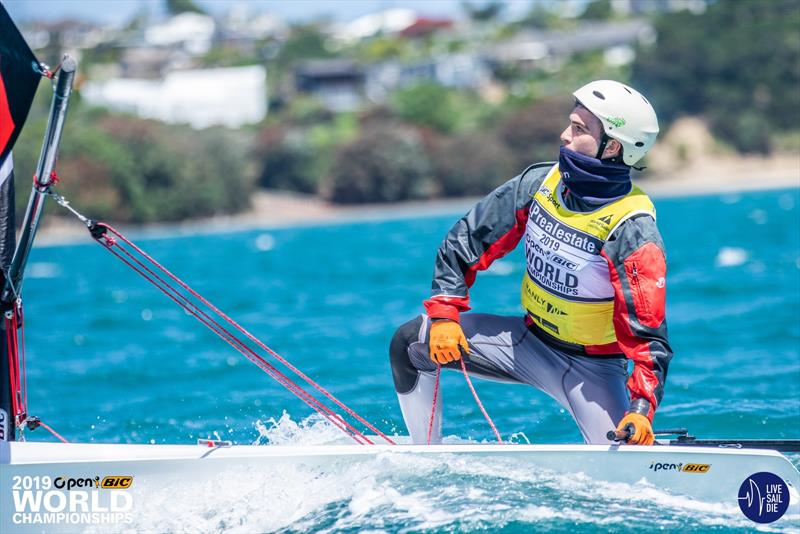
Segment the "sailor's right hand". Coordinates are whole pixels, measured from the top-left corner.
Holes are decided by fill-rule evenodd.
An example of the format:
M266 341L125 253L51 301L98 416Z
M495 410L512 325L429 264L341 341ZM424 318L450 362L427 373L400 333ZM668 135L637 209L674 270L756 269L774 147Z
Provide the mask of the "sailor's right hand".
M459 323L451 320L434 320L431 325L430 333L429 352L431 360L439 364L444 364L458 360L462 357L461 350L466 354L470 353L467 341L462 329Z
M646 416L635 412L628 412L618 424L617 431L629 431L629 436L626 443L633 445L652 445L654 442L654 435L651 422Z

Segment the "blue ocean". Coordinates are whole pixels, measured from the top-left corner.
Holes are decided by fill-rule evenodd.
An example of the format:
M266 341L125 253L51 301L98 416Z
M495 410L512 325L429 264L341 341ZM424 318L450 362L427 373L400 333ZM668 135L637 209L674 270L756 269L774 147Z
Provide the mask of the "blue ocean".
M87 237L84 244L35 248L24 287L29 410L73 442L193 444L197 438L216 437L242 444L321 443L339 438L336 429L320 419L304 404ZM421 301L428 295L437 245L461 213L451 212L300 227L173 235L132 232L131 236L144 249L268 345L387 433L406 433L393 390L387 347L396 327L422 311ZM800 189L656 199L659 225L668 250L668 329L674 352L663 403L656 415L655 427L686 427L699 437L800 438ZM347 476L304 478L278 472L258 491L247 491L233 504L200 510L188 502L143 517L140 530L176 531L393 532L529 532L732 531L752 530L798 532L800 517L786 517L771 525L759 526L745 518L736 507L698 503L663 495L637 495L620 488L537 476L521 466L513 469L428 460L407 467L378 462ZM505 440L523 443L578 443L582 438L568 413L547 396L531 388L474 380L478 393ZM479 275L471 294L474 311L519 315L519 286L525 263L521 247ZM443 373L444 434L450 438L487 443L495 439L460 373ZM27 435L30 440L54 439L41 428Z

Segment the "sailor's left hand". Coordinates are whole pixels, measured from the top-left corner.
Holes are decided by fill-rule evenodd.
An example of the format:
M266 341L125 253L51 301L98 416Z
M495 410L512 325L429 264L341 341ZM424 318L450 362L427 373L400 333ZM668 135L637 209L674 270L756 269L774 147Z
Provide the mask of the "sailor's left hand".
M624 431L628 425L632 426L634 430L628 439L626 444L641 445L652 445L654 442L654 435L651 422L646 416L635 412L628 412L618 424L617 431Z
M431 360L441 365L461 359L462 353L469 354L469 348L467 340L459 323L451 320L432 321L430 332L429 353Z

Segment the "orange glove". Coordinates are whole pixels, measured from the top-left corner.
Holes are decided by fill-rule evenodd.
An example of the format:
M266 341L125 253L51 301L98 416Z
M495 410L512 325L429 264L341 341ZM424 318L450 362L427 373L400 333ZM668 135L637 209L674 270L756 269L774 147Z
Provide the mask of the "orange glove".
M654 436L650 420L645 416L641 414L633 412L628 412L618 424L617 431L624 431L628 425L632 425L634 429L627 441L628 444L645 445L652 445L654 442Z
M430 332L429 352L431 360L440 364L445 364L449 362L456 361L461 358L461 349L468 355L469 351L468 344L462 329L459 323L449 320L441 320L432 322Z

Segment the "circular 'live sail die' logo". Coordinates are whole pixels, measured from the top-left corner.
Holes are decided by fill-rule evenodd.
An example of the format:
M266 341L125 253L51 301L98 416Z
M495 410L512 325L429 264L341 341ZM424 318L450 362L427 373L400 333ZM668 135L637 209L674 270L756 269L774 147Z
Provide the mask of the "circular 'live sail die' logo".
M761 523L771 523L781 518L787 510L789 505L789 488L782 478L770 472L759 472L751 475L740 485L738 496L739 506L744 515L754 522Z

